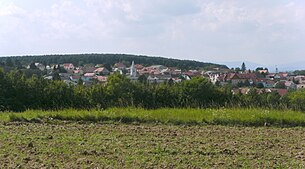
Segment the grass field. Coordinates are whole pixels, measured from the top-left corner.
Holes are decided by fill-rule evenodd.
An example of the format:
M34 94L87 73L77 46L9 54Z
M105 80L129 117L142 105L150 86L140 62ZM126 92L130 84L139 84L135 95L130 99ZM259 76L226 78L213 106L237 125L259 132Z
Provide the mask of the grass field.
M190 124L203 125L207 124L218 125L230 125L253 126L275 126L284 127L305 126L305 113L287 110L283 111L277 110L251 109L166 109L148 110L132 108L112 108L114 109L100 110L73 110L51 111L34 111L30 110L23 113L0 113L0 121L5 122L12 122L16 121L23 122L51 122L55 120L94 122L111 122L134 123L147 123L170 124Z
M0 168L305 168L305 114L301 112L254 109L167 109L149 110L130 108L115 108L104 110L73 110L51 111L27 111L23 113L0 113Z
M45 123L25 123L16 122L12 123L0 124L0 168L305 168L305 141L304 137L305 133L305 129L300 127L290 128L268 127L239 127L211 125L204 126L196 125L174 125L152 124L125 124L119 123L107 124L91 123L81 124L74 122L65 122L55 124Z

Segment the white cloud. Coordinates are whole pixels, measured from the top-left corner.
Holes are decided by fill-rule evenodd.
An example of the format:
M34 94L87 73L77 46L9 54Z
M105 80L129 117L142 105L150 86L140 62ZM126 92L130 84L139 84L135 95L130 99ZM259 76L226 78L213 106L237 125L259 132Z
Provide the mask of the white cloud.
M300 53L304 53L305 23L305 2L296 0L261 1L245 0L217 0L213 1L201 0L157 0L150 1L144 0L49 0L46 5L39 0L27 0L28 3L12 0L0 4L0 55L10 55L31 53L74 52L101 52L153 54L184 58L189 56L193 59L215 61L233 59L243 59L260 62L268 56L271 62L275 59L279 62L287 61L286 56L296 59L301 58Z
M17 6L13 3L12 2L7 5L3 5L3 3L0 7L0 17L8 17L12 16L15 17L22 16L26 14L26 11L23 9Z

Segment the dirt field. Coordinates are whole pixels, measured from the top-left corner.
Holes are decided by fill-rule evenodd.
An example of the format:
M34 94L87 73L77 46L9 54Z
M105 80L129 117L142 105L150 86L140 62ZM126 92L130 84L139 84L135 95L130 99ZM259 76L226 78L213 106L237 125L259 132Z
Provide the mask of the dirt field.
M21 123L10 123L6 124L0 124L0 168L305 168L305 128L279 128L259 127L261 128L247 127L209 126L183 126L148 124L79 124L75 123L47 124Z

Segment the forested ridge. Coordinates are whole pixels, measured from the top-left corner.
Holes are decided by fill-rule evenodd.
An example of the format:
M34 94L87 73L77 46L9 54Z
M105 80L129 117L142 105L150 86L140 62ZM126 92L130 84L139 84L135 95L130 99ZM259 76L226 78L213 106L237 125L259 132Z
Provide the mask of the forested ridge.
M223 65L202 62L190 60L182 60L169 58L159 57L154 57L139 55L117 54L68 54L66 55L57 55L23 56L0 57L0 64L3 64L8 62L16 63L24 65L28 65L33 62L37 62L45 64L55 64L72 63L77 66L87 64L108 64L112 65L119 62L125 62L129 65L133 60L137 64L143 64L144 66L157 65L163 65L169 67L177 67L181 69L187 70L192 69L207 69L216 67L221 68L227 68L227 66Z

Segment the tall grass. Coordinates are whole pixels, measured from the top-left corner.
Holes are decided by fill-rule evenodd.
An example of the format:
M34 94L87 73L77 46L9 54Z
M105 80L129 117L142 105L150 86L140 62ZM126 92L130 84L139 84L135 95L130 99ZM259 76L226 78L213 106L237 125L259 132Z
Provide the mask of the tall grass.
M224 109L165 109L149 110L138 108L112 108L105 110L75 110L71 109L59 111L45 111L31 110L21 113L12 113L8 112L4 113L0 113L0 121L7 122L19 121L30 122L47 122L59 120L72 121L95 122L114 122L131 123L135 122L144 123L181 124L194 124L199 125L204 124L227 125L257 126L293 126L305 126L305 114L301 112L287 110L283 111L276 110L254 109L244 109L240 108Z

